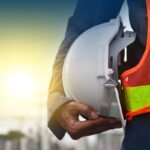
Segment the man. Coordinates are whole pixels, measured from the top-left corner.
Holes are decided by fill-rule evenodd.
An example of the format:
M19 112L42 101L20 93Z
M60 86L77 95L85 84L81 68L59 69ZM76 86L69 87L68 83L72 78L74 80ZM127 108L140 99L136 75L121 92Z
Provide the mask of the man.
M57 138L62 139L65 133L68 132L73 139L78 139L82 137L102 132L110 129L117 128L121 127L121 124L116 119L103 117L90 107L84 104L77 102L73 100L68 100L65 96L62 83L62 69L65 57L71 45L76 38L82 33L91 27L108 21L113 18L116 18L119 12L124 0L78 0L77 6L73 15L69 20L65 37L61 45L57 54L53 69L53 73L49 90L48 104L49 120L48 125L51 130L57 137ZM128 0L129 12L130 19L131 25L137 35L136 42L129 47L133 50L127 54L134 57L129 57L126 67L127 69L136 65L140 59L142 55L146 45L147 25L147 17L146 0ZM147 131L150 124L150 115L147 114L136 117L131 122L127 122L126 133L125 138L123 144L123 149L128 150L143 150L143 144L139 144L143 137L150 137L150 131ZM79 114L85 117L87 121L79 121L78 118ZM139 136L136 134L140 127L142 130ZM148 144L148 139L146 139L144 144ZM144 124L141 124L141 121L144 121ZM149 145L146 149L150 149Z

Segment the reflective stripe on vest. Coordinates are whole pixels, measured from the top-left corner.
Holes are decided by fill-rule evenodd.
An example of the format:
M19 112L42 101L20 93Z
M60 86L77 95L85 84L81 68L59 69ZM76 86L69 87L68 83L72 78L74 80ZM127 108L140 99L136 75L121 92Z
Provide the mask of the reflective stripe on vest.
M121 79L124 89L125 96L126 112L126 116L127 120L131 120L134 116L150 112L150 0L146 0L147 12L148 19L148 23L147 38L146 49L139 63L134 67L126 71L121 75Z

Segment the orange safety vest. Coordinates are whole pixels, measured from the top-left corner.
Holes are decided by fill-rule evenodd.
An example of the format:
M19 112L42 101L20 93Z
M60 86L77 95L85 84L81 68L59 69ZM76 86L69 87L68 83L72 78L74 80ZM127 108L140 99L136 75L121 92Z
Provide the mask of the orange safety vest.
M150 0L146 0L147 9L148 21L148 25L146 49L139 63L134 67L130 69L125 71L121 76L121 79L124 91L125 99L126 110L126 114L125 115L127 120L131 120L134 116L150 112Z

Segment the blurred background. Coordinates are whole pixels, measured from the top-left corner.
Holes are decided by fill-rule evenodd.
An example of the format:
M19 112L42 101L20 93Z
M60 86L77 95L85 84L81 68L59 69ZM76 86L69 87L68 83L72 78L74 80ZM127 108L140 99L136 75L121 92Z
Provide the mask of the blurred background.
M47 114L46 105L49 81L51 77L52 67L56 53L60 44L63 39L66 28L68 18L72 15L77 2L77 0L67 0L63 1L57 0L51 0L47 1L41 0L7 0L3 1L0 1L0 84L0 150L74 150L78 149L87 150L119 150L123 136L122 130L111 131L101 134L83 138L77 141L72 141L67 134L62 141L58 141L47 127ZM130 31L126 9L126 3L125 6L122 10L122 14L124 14L125 22Z

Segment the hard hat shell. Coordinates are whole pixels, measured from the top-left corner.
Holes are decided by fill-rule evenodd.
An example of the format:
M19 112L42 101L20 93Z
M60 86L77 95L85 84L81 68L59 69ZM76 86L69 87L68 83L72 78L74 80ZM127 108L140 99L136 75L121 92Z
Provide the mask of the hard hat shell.
M63 80L63 84L66 96L71 99L77 100L87 104L93 108L101 114L101 115L114 117L120 119L118 120L123 120L123 116L122 113L118 94L115 83L110 77L113 73L113 69L109 67L109 50L110 44L114 39L116 35L119 31L120 25L120 18L115 18L117 19L110 20L110 22L95 26L90 29L86 31L78 37L72 45L67 55L64 63L62 76Z

